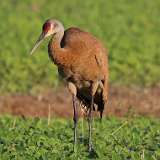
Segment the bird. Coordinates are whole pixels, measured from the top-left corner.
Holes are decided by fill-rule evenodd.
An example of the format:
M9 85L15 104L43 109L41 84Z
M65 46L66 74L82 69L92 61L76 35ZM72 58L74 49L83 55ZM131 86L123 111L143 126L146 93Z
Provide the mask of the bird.
M63 25L61 21L51 18L45 21L42 27L42 31L38 39L32 49L30 53L33 54L38 47L47 37L51 37L48 46L48 54L52 62L57 66L59 74L66 83L68 87L68 89L72 96L73 110L74 133L73 148L74 152L76 151L77 141L77 136L78 108L79 104L83 104L87 109L88 131L88 146L89 152L93 152L92 135L92 122L93 116L91 111L96 110L100 113L100 119L102 119L104 108L108 100L108 80L109 76L108 61L108 54L107 50L104 46L100 40L90 33L83 30L77 27L71 27L65 30Z

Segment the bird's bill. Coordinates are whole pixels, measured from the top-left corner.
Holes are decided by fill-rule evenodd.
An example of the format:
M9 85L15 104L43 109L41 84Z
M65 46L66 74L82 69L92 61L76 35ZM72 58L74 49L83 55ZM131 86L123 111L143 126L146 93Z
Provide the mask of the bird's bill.
M31 54L33 54L38 47L43 41L45 37L45 33L43 32L42 32L35 44L32 49L30 53Z

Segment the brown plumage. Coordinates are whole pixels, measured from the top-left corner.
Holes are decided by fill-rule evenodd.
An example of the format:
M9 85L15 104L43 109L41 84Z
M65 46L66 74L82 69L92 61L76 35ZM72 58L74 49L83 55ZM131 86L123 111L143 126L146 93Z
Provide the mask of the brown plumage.
M76 142L76 135L77 117L77 113L76 98L87 107L89 111L88 115L89 125L89 150L92 151L91 134L91 122L92 118L91 111L97 108L100 113L101 118L104 108L106 100L107 102L108 84L108 61L107 54L106 50L103 45L99 40L89 33L81 30L78 28L70 28L64 31L64 27L59 21L50 19L45 22L43 26L43 30L41 35L32 51L33 52L37 47L43 39L49 36L53 36L49 43L48 48L48 52L50 57L53 62L57 65L60 76L68 83L68 87L73 97L74 117L74 145ZM75 144L74 147L75 150Z

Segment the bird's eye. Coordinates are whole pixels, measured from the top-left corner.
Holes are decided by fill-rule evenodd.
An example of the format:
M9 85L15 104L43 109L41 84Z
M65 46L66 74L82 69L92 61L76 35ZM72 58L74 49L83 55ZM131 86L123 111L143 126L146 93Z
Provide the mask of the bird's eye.
M47 22L43 25L43 32L47 33L50 29L51 28L51 24Z

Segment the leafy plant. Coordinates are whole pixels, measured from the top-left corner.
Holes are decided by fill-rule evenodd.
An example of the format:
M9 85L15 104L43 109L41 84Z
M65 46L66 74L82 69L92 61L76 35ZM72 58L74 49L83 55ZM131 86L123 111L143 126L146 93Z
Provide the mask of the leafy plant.
M132 159L136 160L143 159L147 160L160 158L160 128L158 119L138 117L131 119L120 119L112 117L104 118L102 124L97 120L94 121L93 126L93 138L95 153L90 155L87 150L87 146L88 142L87 138L88 134L87 130L88 131L86 122L79 121L78 132L78 147L77 153L73 153L73 124L71 120L57 119L52 119L49 125L47 125L47 119L30 118L24 119L17 117L4 117L0 117L0 160L8 160L12 159L21 160L29 159L27 160L54 159L69 159L67 160L76 159L86 159L90 158L97 159L111 159L115 160ZM84 130L83 132L82 125Z

